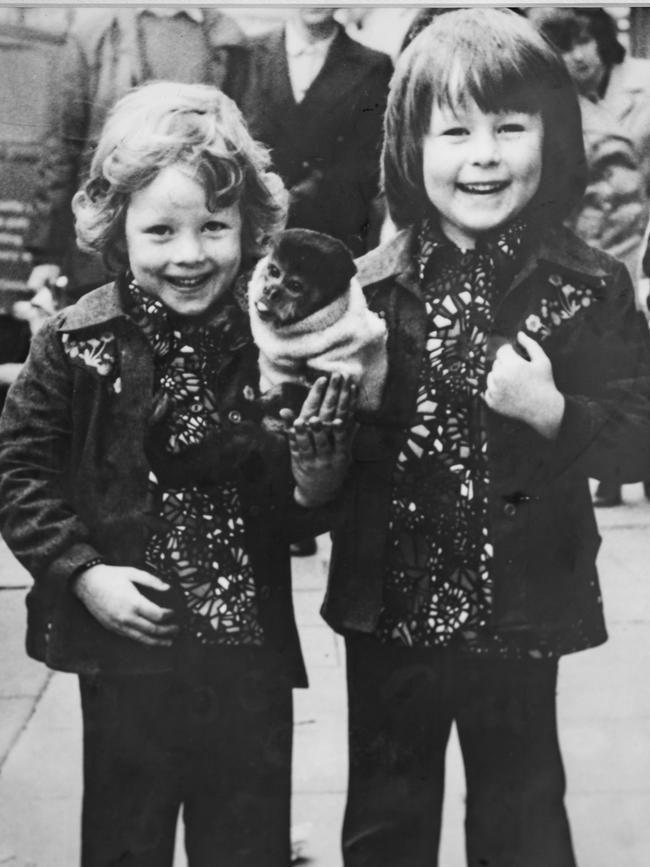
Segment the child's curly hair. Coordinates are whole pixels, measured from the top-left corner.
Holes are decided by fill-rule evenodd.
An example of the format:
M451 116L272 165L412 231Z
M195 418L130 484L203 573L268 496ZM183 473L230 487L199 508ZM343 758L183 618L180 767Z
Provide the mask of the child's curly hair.
M400 229L416 223L432 208L423 185L423 142L429 131L432 111L437 106L461 107L469 97L486 113L510 110L541 113L544 133L541 183L531 203L531 216L543 222L563 220L582 197L586 181L586 168L580 111L576 91L560 55L524 18L512 11L483 8L474 8L448 12L435 18L411 43L398 60L390 89L386 114L382 167L383 185L391 218Z
M133 90L117 102L108 117L96 148L87 179L73 199L78 244L83 249L99 253L110 271L119 272L128 266L125 238L125 216L132 194L150 183L163 168L180 162L194 172L206 190L208 209L213 210L240 202L242 221L242 258L244 266L250 265L263 253L268 237L283 227L286 220L288 195L279 176L269 171L270 157L266 148L251 138L241 114L234 102L217 89L208 85L165 82L154 82Z

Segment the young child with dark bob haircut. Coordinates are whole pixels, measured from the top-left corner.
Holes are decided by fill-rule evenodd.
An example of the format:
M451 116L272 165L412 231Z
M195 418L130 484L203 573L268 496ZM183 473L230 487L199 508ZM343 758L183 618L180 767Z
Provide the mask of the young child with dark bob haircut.
M290 860L290 803L293 688L306 682L291 601L289 542L326 527L326 505L340 484L347 463L345 423L352 387L340 377L316 381L291 432L292 452L283 437L270 437L259 424L257 351L250 333L244 291L250 270L264 250L267 236L283 226L287 196L265 149L250 137L235 103L212 87L158 82L132 92L119 101L108 118L85 184L73 199L80 243L102 255L117 277L50 319L34 338L26 365L10 392L0 424L0 524L4 539L35 580L28 596L28 653L52 668L79 674L84 734L84 778L81 867L172 867L177 816L182 805L189 867L211 867L216 863L254 867L288 867Z
M345 867L430 867L437 865L446 749L452 723L456 723L467 776L466 847L470 867L574 867L575 861L564 802L565 781L557 734L555 698L559 656L604 643L606 635L595 563L599 540L587 484L615 462L628 482L647 473L650 395L647 325L635 309L631 281L623 265L579 241L561 222L583 192L585 169L578 99L561 58L526 20L507 10L475 8L441 14L415 38L398 60L388 100L382 163L388 211L399 231L395 237L357 262L370 307L385 317L388 328L389 375L378 422L362 424L354 444L354 460L334 538L324 618L346 636L349 701L350 778L342 841Z

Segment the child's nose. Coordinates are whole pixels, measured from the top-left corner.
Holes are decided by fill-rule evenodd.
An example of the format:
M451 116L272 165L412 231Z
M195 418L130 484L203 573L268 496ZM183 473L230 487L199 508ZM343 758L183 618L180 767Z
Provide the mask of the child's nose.
M494 132L490 131L476 132L473 143L472 162L479 165L488 164L492 164L499 161L500 157L500 152L498 139Z
M175 241L173 257L177 263L194 263L198 261L202 261L205 257L205 253L202 236L191 233L183 233L178 236Z

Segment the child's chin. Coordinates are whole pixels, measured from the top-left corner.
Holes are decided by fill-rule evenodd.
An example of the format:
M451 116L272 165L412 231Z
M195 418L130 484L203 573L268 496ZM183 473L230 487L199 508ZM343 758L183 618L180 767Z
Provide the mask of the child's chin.
M181 316L193 317L202 315L208 312L213 303L213 299L189 300L186 301L173 299L167 302L167 306L175 313Z

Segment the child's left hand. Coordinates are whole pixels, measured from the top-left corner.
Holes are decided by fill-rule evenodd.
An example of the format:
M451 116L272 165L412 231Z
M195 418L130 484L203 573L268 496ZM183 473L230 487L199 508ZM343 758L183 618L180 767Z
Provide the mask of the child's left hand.
M352 380L335 373L330 378L320 377L312 386L297 418L290 409L284 409L279 412L286 426L291 456L292 470L295 482L294 500L303 507L314 507L326 503L337 494L342 484L350 462L350 447L356 428L353 419L357 398L357 386Z
M517 341L529 356L529 360L518 354L510 343L503 345L498 350L491 370L487 378L487 385L484 398L489 408L501 415L516 419L527 424L547 439L554 439L557 435L564 415L565 399L555 386L550 359L539 344L523 332L518 332Z

